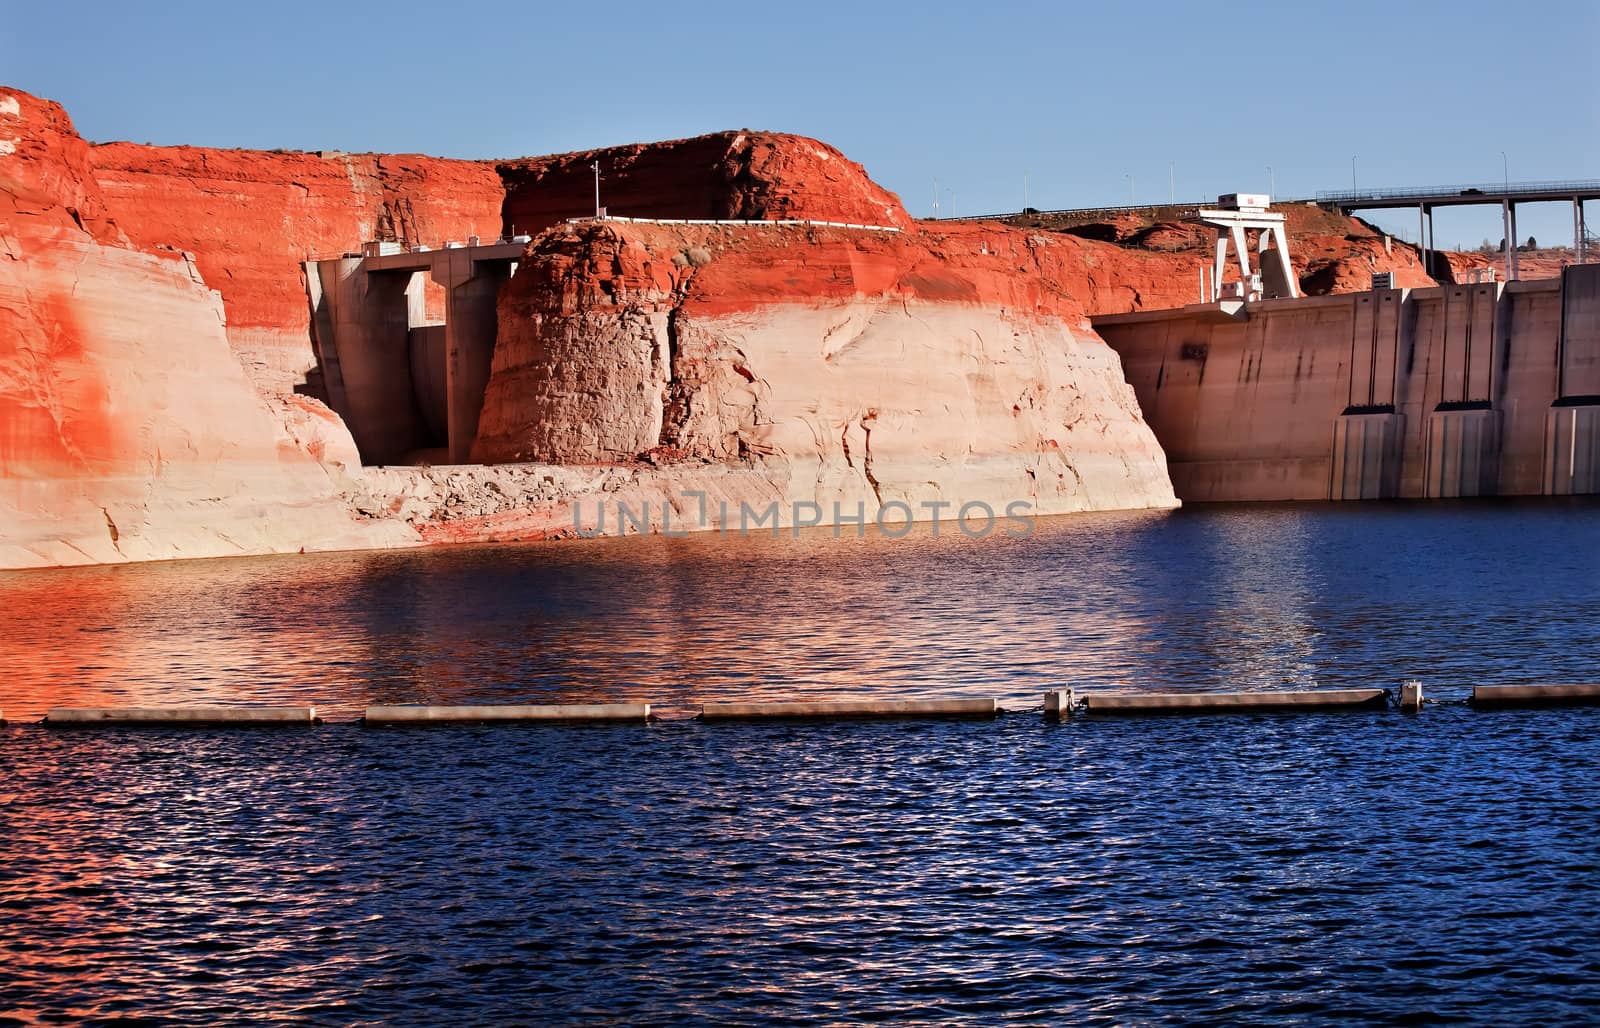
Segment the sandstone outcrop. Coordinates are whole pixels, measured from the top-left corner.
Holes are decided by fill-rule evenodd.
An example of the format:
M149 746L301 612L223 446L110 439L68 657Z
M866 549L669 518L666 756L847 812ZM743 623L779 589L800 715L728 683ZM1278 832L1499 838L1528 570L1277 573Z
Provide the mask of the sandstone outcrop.
M504 223L508 232L533 234L571 218L594 214L594 162L602 166L601 200L612 216L688 219L820 220L904 227L911 222L898 198L872 181L861 166L824 143L801 136L756 132L721 132L683 140L623 146L552 156L500 161L496 166L505 184Z
M350 514L331 473L296 447L257 395L228 345L221 299L203 284L195 263L178 254L151 254L130 247L88 171L85 147L58 106L13 89L0 89L0 527L0 568L403 544L416 538L403 524L360 524Z
M742 465L770 478L783 498L876 511L882 504L985 503L998 510L1022 500L1036 513L1174 505L1163 459L1111 352L1088 326L1074 292L1085 284L1080 241L978 224L897 233L825 228L590 224L557 228L537 239L500 300L500 335L474 452L477 460L602 463L636 459L663 448L675 457Z

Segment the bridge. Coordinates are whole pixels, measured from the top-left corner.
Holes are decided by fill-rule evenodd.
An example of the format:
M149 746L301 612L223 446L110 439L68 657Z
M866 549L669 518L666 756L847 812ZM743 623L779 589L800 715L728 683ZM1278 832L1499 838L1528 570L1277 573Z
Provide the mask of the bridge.
M1517 204L1548 202L1572 203L1573 215L1573 246L1577 263L1585 263L1591 248L1583 203L1600 199L1600 180L1563 180L1557 181L1382 188L1344 191L1318 191L1313 201L1298 199L1274 200L1277 205L1312 202L1348 214L1363 210L1418 208L1419 216L1419 253L1424 269L1432 270L1428 259L1435 249L1432 213L1436 207L1484 205L1501 206L1509 278L1517 278ZM1205 203L1159 203L1042 210L1030 208L1021 211L933 220L964 222L1003 220L1025 217L1061 217L1091 220L1133 213L1166 216L1178 221L1195 216Z
M1600 199L1600 180L1569 180L1544 182L1475 184L1317 192L1316 203L1350 212L1358 210L1408 208L1424 205L1428 207L1540 202L1581 202Z
M1316 198L1320 205L1350 213L1361 210L1418 208L1419 216L1419 248L1424 269L1430 269L1429 255L1435 248L1432 212L1436 207L1494 205L1501 207L1508 279L1517 279L1517 231L1516 208L1519 203L1552 202L1571 203L1573 214L1573 247L1577 263L1584 263L1587 257L1588 241L1584 202L1600 198L1600 180L1568 180L1560 181L1457 185L1318 192Z

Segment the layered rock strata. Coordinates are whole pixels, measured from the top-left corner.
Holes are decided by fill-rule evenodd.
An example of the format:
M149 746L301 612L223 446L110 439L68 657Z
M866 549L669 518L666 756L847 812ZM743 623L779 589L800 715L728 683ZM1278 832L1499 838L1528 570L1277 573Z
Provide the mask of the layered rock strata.
M591 224L554 229L537 240L500 299L500 333L473 456L483 462L612 463L656 456L742 466L773 483L778 497L870 512L893 502L929 517L930 505L954 505L936 516L953 517L964 503L982 503L998 511L1017 501L1034 513L1174 505L1163 458L1112 353L1087 325L1073 291L1084 284L1080 241L978 225L899 233L824 228Z
M601 165L601 200L612 216L687 219L819 220L905 227L911 221L897 197L870 180L864 168L825 143L795 135L744 131L715 133L683 140L623 146L559 155L500 161L495 165L505 185L504 223L508 232L535 233L574 217L593 215L595 203L594 164Z
M0 567L24 567L404 544L417 538L404 524L361 522L352 517L336 477L303 449L261 400L228 345L222 300L204 284L194 262L179 254L150 254L132 248L90 173L87 148L60 107L16 90L0 89ZM348 434L331 425L323 438L308 426L304 446L335 445Z

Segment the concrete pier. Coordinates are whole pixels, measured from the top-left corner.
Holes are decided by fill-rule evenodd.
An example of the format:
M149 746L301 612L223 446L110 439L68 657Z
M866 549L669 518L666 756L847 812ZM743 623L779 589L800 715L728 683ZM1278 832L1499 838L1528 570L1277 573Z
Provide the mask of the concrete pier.
M316 709L312 707L235 707L199 705L172 707L88 708L52 708L47 712L46 725L62 727L161 726L309 726L317 723Z
M498 722L590 723L632 722L645 723L650 719L651 708L650 704L624 703L616 704L511 705L467 705L445 706L407 705L374 705L366 708L364 719L367 724L452 724Z
M1386 689L1369 689L1194 693L1088 693L1080 697L1088 714L1115 715L1186 714L1195 713L1232 713L1326 709L1384 708L1389 704Z
M1421 710L1424 701L1422 683L1417 680L1408 680L1402 684L1401 688L1399 705L1401 710L1407 712L1417 712Z
M1000 713L999 700L993 697L931 700L876 700L706 703L702 708L702 718L708 721L725 720L810 719L952 717L993 718Z
M1600 705L1600 684L1530 684L1524 685L1474 686L1470 702L1474 708Z

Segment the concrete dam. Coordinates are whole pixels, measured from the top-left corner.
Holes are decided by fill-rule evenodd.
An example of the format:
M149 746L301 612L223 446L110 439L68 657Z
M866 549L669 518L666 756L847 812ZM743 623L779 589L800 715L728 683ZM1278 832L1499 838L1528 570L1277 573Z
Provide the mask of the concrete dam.
M1309 298L1225 302L1093 318L1095 329L1121 357L1142 409L1166 453L1175 490L1181 500L1199 502L1564 495L1600 493L1600 264L1568 266L1559 279L1393 289Z

